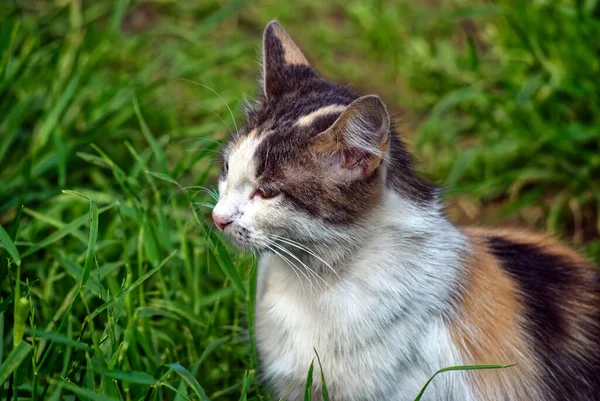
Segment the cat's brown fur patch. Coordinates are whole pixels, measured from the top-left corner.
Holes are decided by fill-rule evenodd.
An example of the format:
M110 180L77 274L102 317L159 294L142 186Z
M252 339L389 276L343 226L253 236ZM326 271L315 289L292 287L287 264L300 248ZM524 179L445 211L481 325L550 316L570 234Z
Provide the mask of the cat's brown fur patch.
M550 236L521 230L497 229L492 230L472 229L470 231L482 237L498 236L515 243L522 244L534 244L545 252L571 268L575 280L562 282L566 287L565 292L578 296L566 297L558 297L554 300L560 305L561 314L564 319L563 329L564 335L554 339L566 350L579 357L585 357L590 347L600 347L589 335L591 326L600 329L597 317L600 304L600 294L592 291L581 291L580 284L593 282L596 274L596 269L592 264L572 249L557 241Z
M521 314L522 306L517 298L517 289L514 282L504 273L494 257L490 254L475 233L465 230L471 239L472 251L468 258L457 315L450 325L453 339L460 351L465 364L481 365L498 364L504 365L515 364L519 365L503 370L489 370L474 372L469 376L477 393L482 401L496 401L504 398L526 400L519 395L530 393L537 393L535 384L537 375L534 358L519 320ZM536 396L532 396L529 400L537 400Z
M458 309L459 316L453 324L453 336L467 363L508 363L504 358L512 358L517 366L506 370L483 372L474 376L474 386L485 400L505 399L559 401L567 399L588 400L596 399L600 381L596 373L599 367L600 354L600 278L593 265L572 250L547 236L516 230L492 230L472 228L464 230L473 245L473 253L467 264L467 273ZM491 357L502 358L492 362Z
M288 34L278 22L271 22L266 29L272 29L274 34L280 41L284 51L284 59L287 64L295 65L299 65L310 66L308 61L302 52L298 47L293 41Z

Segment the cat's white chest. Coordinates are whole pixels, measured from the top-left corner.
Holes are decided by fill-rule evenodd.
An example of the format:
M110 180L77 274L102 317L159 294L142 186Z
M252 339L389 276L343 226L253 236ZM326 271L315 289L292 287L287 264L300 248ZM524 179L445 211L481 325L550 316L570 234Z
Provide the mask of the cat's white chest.
M310 364L314 359L316 388L320 387L320 375L316 355L319 354L326 380L333 398L347 400L369 399L412 400L432 372L432 367L444 363L439 361L445 359L454 361L454 352L450 350L444 355L439 355L440 351L449 341L445 328L416 316L394 315L394 304L399 299L386 299L376 292L370 293L364 283L349 281L338 282L330 288L313 280L314 290L305 281L303 289L299 284L298 279L287 265L280 265L281 261L274 258L262 263L269 263L268 278L264 270L267 266L261 266L263 277L259 277L259 287L256 309L256 339L262 370L266 377L275 384L276 392L282 392L295 382L288 399L300 399ZM423 339L430 337L426 342L433 346L423 345ZM427 397L423 400L437 400Z

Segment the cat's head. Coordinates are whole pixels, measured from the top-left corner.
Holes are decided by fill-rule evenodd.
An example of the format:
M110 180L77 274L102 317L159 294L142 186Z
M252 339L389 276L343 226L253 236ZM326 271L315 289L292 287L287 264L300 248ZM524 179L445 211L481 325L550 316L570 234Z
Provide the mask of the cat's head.
M434 196L431 188L418 179L412 170L410 157L390 127L390 118L385 106L378 96L371 95L358 97L345 88L320 77L311 67L304 55L279 23L274 21L268 24L263 36L262 85L261 101L247 111L247 123L228 143L223 152L223 167L219 182L219 200L213 212L213 221L239 246L246 249L265 249L271 242L284 238L304 243L339 244L364 223L382 200L385 190L393 190L418 203L431 201Z

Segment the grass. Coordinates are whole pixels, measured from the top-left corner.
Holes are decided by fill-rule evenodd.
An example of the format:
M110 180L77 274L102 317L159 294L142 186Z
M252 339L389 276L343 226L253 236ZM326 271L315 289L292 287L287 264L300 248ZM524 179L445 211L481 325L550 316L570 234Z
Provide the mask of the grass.
M244 97L255 94L260 33L267 20L278 17L325 76L350 84L362 92L377 92L387 101L429 178L449 184L450 214L461 222L509 223L554 232L600 262L600 153L599 66L600 9L597 1L503 1L492 4L462 1L422 2L335 1L324 3L302 1L292 9L287 2L194 2L66 1L7 1L0 4L0 254L0 399L71 400L174 400L265 399L265 392L256 381L256 357L251 346L254 264L252 258L232 252L209 227L210 188L216 178L215 154L222 139L243 121L239 107Z

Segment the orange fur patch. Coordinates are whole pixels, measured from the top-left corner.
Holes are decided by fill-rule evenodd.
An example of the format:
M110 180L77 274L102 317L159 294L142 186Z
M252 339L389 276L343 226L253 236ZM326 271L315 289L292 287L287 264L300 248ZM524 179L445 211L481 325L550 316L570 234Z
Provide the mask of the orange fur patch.
M561 339L561 346L575 356L585 358L589 349L598 346L590 336L590 328L600 326L596 316L600 302L597 293L582 290L582 288L573 288L569 291L575 296L569 298L555 299L562 306L561 310L566 321L567 335ZM474 236L484 237L493 235L502 237L512 242L524 244L534 244L548 254L555 256L572 268L577 270L582 282L594 282L595 268L593 264L581 256L574 250L559 242L550 236L524 230L504 229L487 230L478 228L467 230Z
M259 135L259 131L255 128L248 134L249 138L253 139L257 139Z
M491 364L518 364L517 366L500 370L489 370L470 373L468 377L472 380L479 401L495 401L504 399L517 400L538 400L538 392L536 363L521 321L523 315L515 284L499 265L497 261L487 250L474 230L465 230L471 239L472 248L466 266L466 276L463 282L463 291L456 318L451 324L451 330L454 342L458 347L466 364L484 365ZM527 394L531 394L530 398L523 398Z

